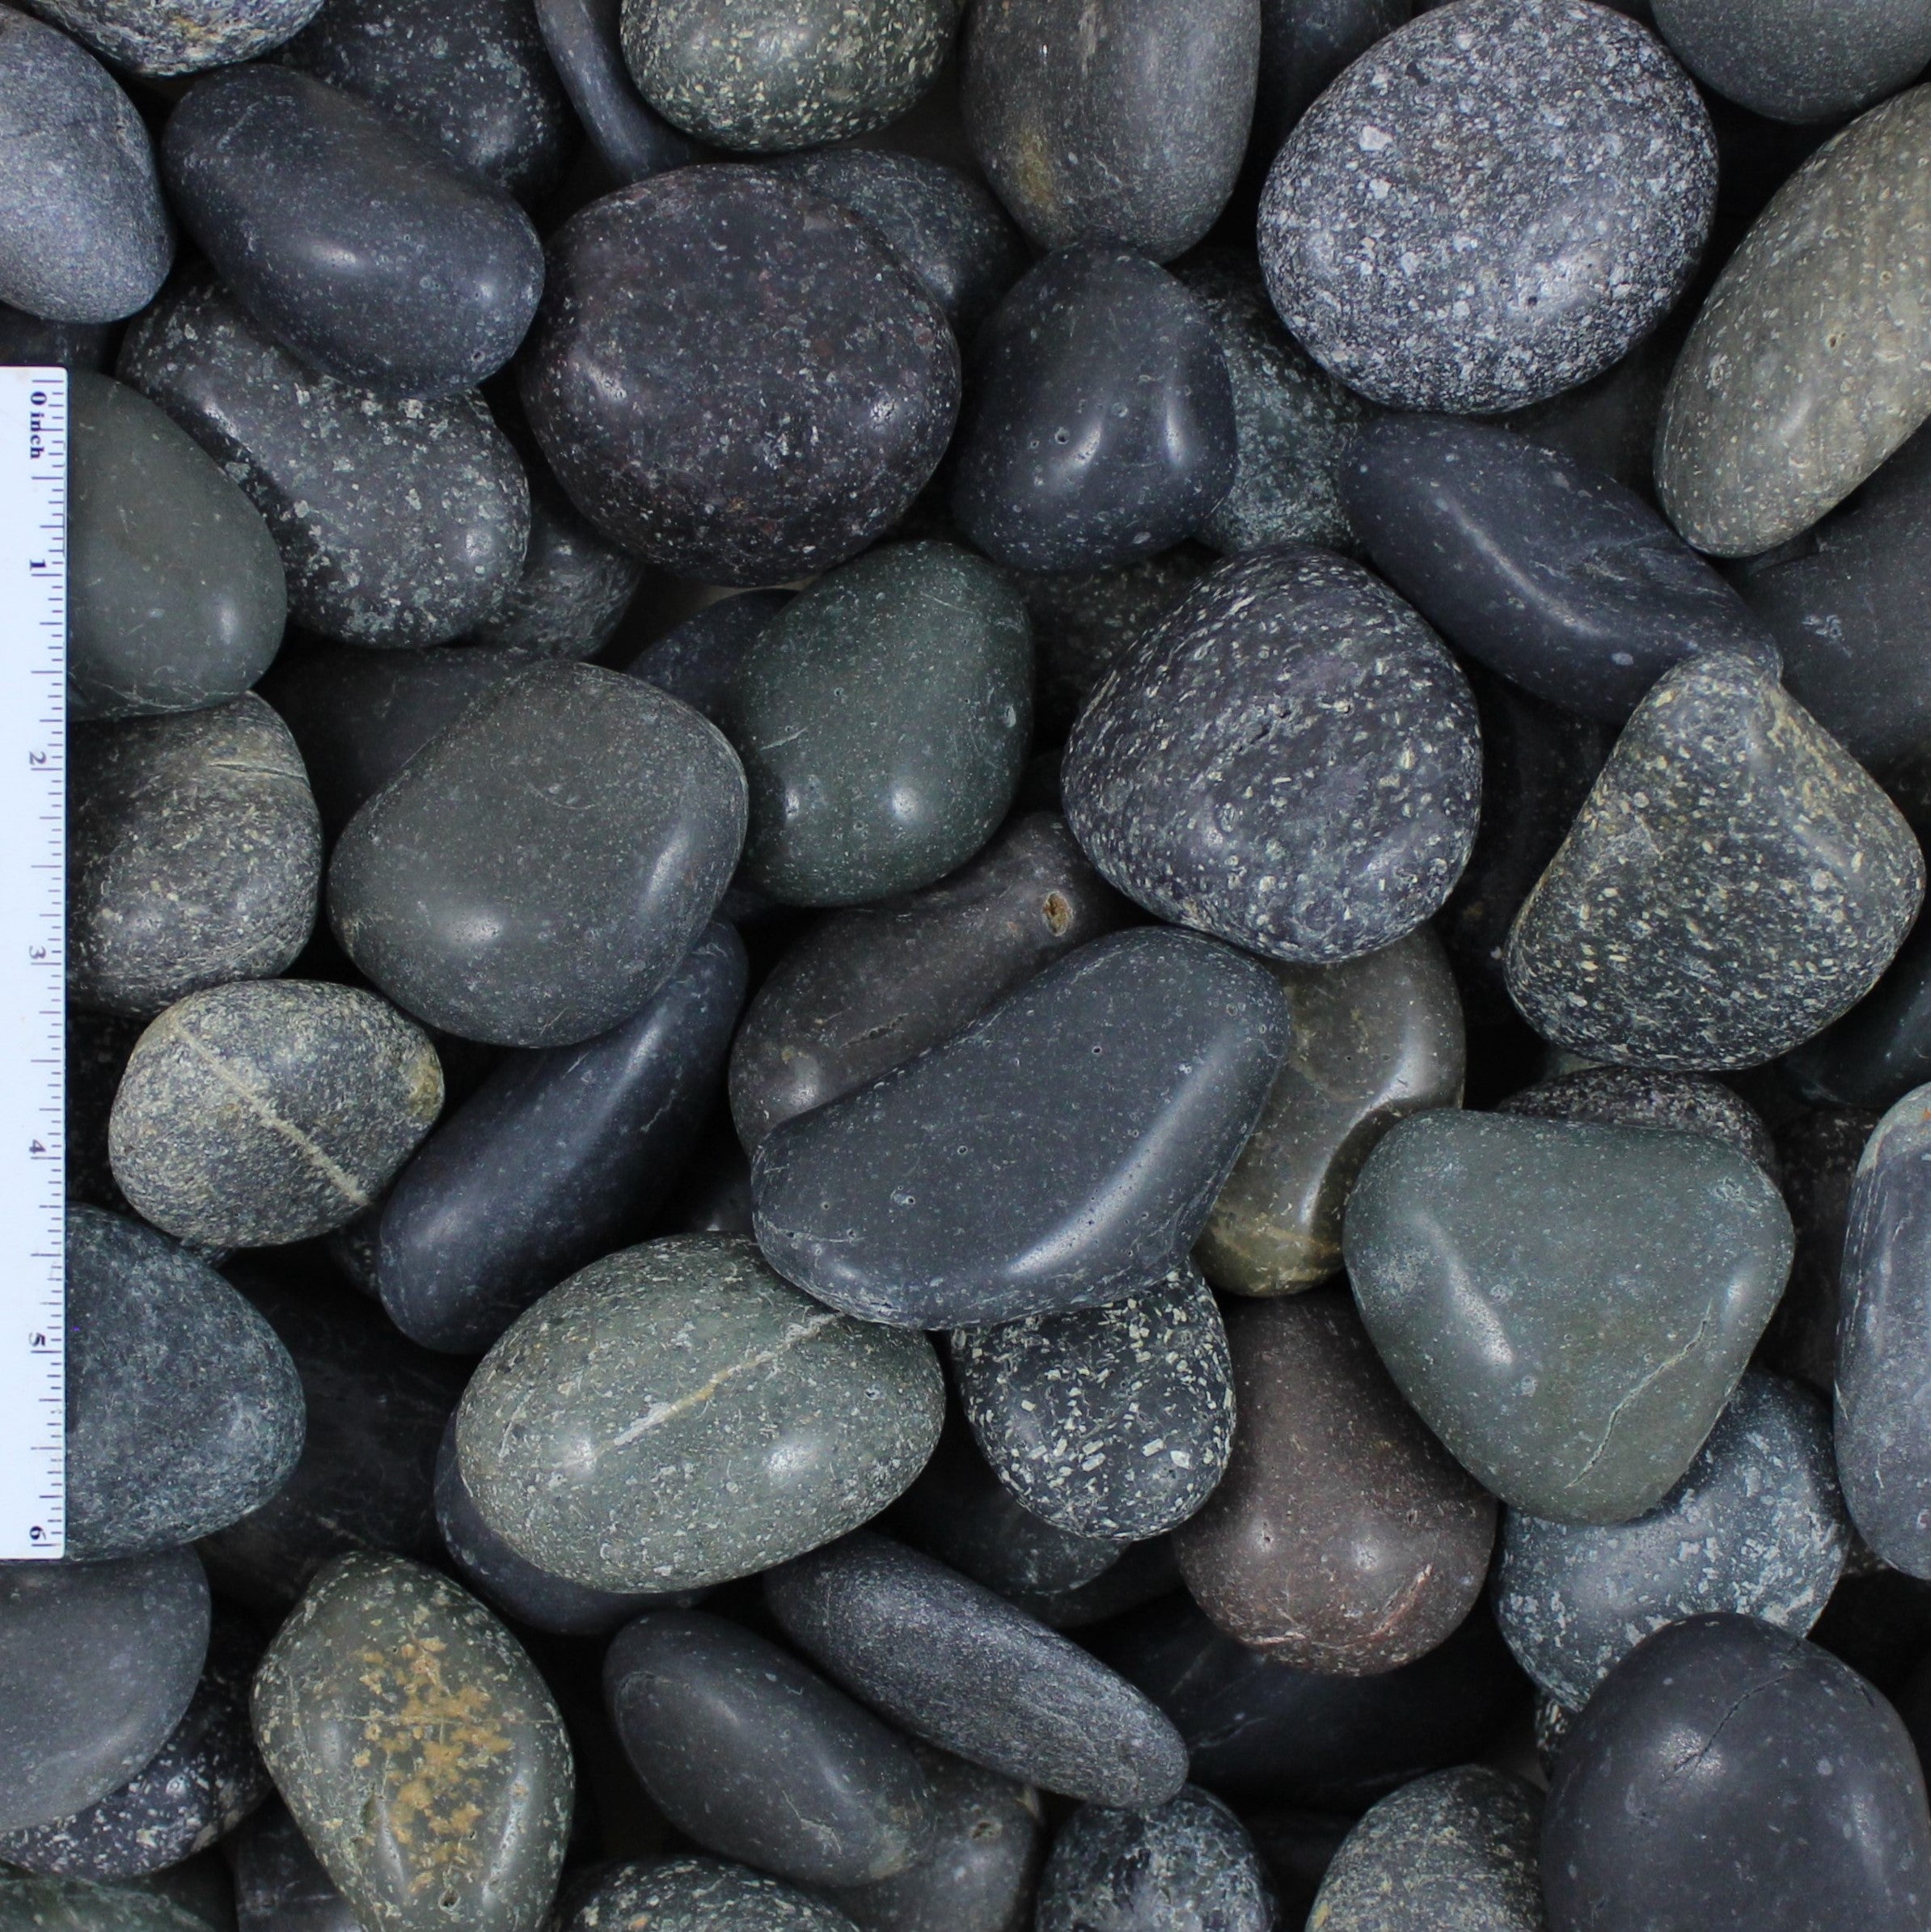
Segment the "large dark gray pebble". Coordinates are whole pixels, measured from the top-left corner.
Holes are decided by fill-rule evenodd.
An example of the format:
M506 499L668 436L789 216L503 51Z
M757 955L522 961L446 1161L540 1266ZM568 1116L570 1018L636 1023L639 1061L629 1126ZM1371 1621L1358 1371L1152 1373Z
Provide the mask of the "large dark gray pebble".
M23 1562L0 1565L0 1830L11 1831L63 1820L107 1797L152 1761L188 1710L201 1673L209 1642L210 1611L207 1579L192 1551L177 1550L116 1562L74 1564Z
M169 1549L226 1526L268 1500L289 1478L301 1452L305 1419L300 1383L289 1355L262 1317L211 1268L139 1222L78 1206L70 1208L67 1228L67 1554L95 1559Z
M1076 15L1054 0L987 0L971 11L964 64L963 109L974 150L995 189L1041 249L1112 240L1162 262L1180 254L1205 235L1232 190L1246 145L1261 44L1259 0L1211 0L1208 5L1104 5Z
M1263 970L1227 948L1168 930L1144 929L1104 937L1048 968L953 1038L843 1100L788 1122L759 1143L753 1165L757 1238L775 1265L822 1300L871 1320L926 1328L971 1326L1116 1301L1162 1280L1181 1262L1265 1098L1286 1042L1286 1004Z
M128 334L116 373L163 406L227 471L265 518L282 556L292 618L322 636L366 645L419 648L464 635L511 594L522 564L530 529L529 490L520 463L479 397L459 395L437 402L389 401L314 372L260 331L206 271L185 273Z
M174 253L173 227L161 198L153 150L140 116L105 68L64 33L8 8L0 9L0 300L51 322L99 324L129 315L149 302L167 273Z
M1173 1797L1186 1775L1186 1750L1177 1732L1140 1693L1076 1647L979 1586L923 1556L866 1531L772 1572L765 1581L766 1600L786 1634L840 1683L903 1727L950 1752L1020 1782L1099 1803L1147 1810Z
M572 107L602 164L619 186L684 163L692 157L692 143L643 101L623 61L619 40L621 0L535 0L535 12L543 41Z
M606 1932L611 1927L647 1926L650 1932L851 1932L850 1921L833 1907L776 1879L737 1865L707 1858L683 1856L606 1867L587 1875L581 1888L568 1896L559 1932Z
M1388 416L1355 438L1342 469L1342 493L1350 519L1375 566L1456 646L1541 698L1585 716L1620 723L1662 674L1681 659L1706 651L1734 651L1777 673L1778 653L1764 625L1709 564L1688 548L1656 512L1612 479L1516 433L1455 419Z
M87 371L74 372L69 387L68 592L70 716L99 720L194 709L240 695L267 670L281 642L288 606L281 563L263 521L233 482L166 414L130 387Z
M143 1216L179 1238L220 1249L299 1241L340 1226L373 1201L433 1122L444 1097L440 1062L425 1035L386 1002L360 989L319 982L283 979L237 983L192 995L167 1009L142 1035L124 1076L110 1122L110 1152L116 1180Z
M590 205L551 240L547 295L519 370L523 400L545 455L577 507L617 543L679 574L725 584L775 584L828 568L860 552L898 520L931 476L952 432L959 389L957 352L940 306L864 222L790 184L748 169L702 167L648 180Z
M902 1874L923 1850L932 1826L932 1795L909 1743L770 1640L701 1612L659 1612L633 1621L611 1645L604 1663L604 1691L617 1735L653 1800L678 1829L705 1849L816 1888L867 1883Z
M1272 957L1315 964L1346 959L1391 945L1439 907L1468 859L1477 822L1481 762L1474 704L1455 662L1413 611L1358 564L1314 548L1285 545L1223 564L1128 650L1092 696L1070 739L1062 776L1069 824L1102 873L1149 911Z
M147 1017L191 993L234 981L272 977L289 967L314 928L323 860L321 823L298 750L286 727L263 700L247 693L226 705L190 712L84 726L73 733L69 903L69 995L79 1004L125 1016Z
M330 376L392 396L444 396L469 388L501 367L517 349L535 314L543 279L541 248L533 226L506 194L467 172L431 142L358 99L307 74L256 63L200 80L171 115L162 152L171 205L225 282L263 329Z
M1904 940L1924 894L1925 860L1908 826L1872 780L1761 666L1726 653L1693 657L1666 674L1635 711L1564 843L1519 914L1507 943L1508 989L1523 1014L1544 1037L1595 1059L1681 1071L1744 1067L1769 1059L1816 1034L1866 993Z
M108 60L143 76L175 76L251 60L285 41L302 27L315 13L321 0L36 0L36 8Z
M615 547L586 522L538 461L530 471L531 526L522 575L503 604L471 632L470 645L532 657L589 658L602 649L625 617L646 573L641 562Z
M613 1030L578 1046L507 1056L404 1169L382 1206L376 1241L375 1283L385 1309L405 1334L425 1346L460 1354L480 1354L540 1295L641 1228L668 1191L704 1126L743 995L746 969L743 946L731 928L713 924L643 1012Z
M1908 1733L1891 1707L1848 1666L1801 1639L1747 1618L1714 1615L1673 1626L1650 1638L1613 1672L1565 1741L1553 1776L1540 1849L1551 1932L1721 1932L1860 1926L1873 1932L1916 1932L1931 1895L1931 1828L1921 1776Z
M1460 0L1384 38L1327 91L1294 129L1271 171L1260 212L1260 255L1273 299L1291 331L1319 362L1371 399L1397 408L1478 413L1514 408L1584 383L1610 367L1654 327L1685 288L1715 209L1716 150L1709 116L1689 79L1646 29L1587 0Z
M1236 476L1238 432L1227 366L1205 311L1174 278L1143 257L1110 246L1085 246L1052 256L1030 269L995 310L976 336L951 488L951 511L964 533L995 559L1019 569L1062 573L1112 566L1169 547L1195 529L1224 497Z
M1505 1098L1495 1110L1545 1119L1652 1127L1658 1130L1703 1134L1723 1141L1759 1166L1774 1182L1780 1178L1779 1161L1769 1130L1755 1109L1732 1089L1709 1076L1615 1067L1594 1067L1552 1076Z
M710 919L738 856L745 821L745 779L729 743L695 713L641 681L588 665L559 663L535 666L488 692L362 807L334 848L328 882L330 919L347 953L408 1011L460 1036L518 1046L557 1046L582 1042L636 1014L655 995Z

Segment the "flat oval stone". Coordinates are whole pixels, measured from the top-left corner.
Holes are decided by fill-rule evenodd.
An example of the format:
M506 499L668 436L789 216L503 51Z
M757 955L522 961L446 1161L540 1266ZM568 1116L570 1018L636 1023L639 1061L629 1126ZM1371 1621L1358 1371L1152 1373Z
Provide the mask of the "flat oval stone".
M439 1554L432 1483L438 1443L464 1383L463 1367L407 1342L365 1298L338 1282L244 1277L249 1296L268 1321L297 1364L308 1423L302 1456L289 1481L264 1506L200 1545L220 1593L274 1622L285 1615L316 1573L336 1556L359 1548L425 1558Z
M1734 0L1654 0L1656 25L1679 58L1713 90L1759 114L1786 122L1832 121L1866 108L1916 78L1931 60L1931 9L1920 0L1884 0L1849 23L1819 0L1772 0L1770 4L1737 5Z
M0 300L53 323L101 323L133 314L154 298L173 260L175 233L160 192L152 148L138 112L106 70L65 34L9 9L0 20L0 134L6 159L0 171Z
M1801 1637L1815 1623L1843 1568L1851 1533L1836 1479L1827 1412L1813 1393L1779 1377L1747 1373L1685 1476L1656 1508L1633 1523L1604 1528L1570 1527L1506 1511L1493 1596L1497 1621L1516 1657L1543 1689L1570 1711L1581 1710L1609 1671L1652 1632L1694 1616L1723 1611L1751 1617Z
M192 1550L175 1550L115 1562L70 1564L23 1562L0 1565L0 1831L60 1821L105 1798L152 1761L188 1709L208 1649L210 1612L207 1579Z
M1908 826L1872 780L1760 667L1723 653L1690 659L1665 675L1633 716L1564 843L1518 915L1507 943L1507 985L1517 1007L1545 1038L1599 1060L1687 1071L1745 1067L1772 1059L1820 1031L1868 991L1900 945L1922 899L1925 862Z
M902 1874L922 1852L931 1829L932 1796L909 1743L769 1639L699 1611L647 1614L628 1626L610 1647L604 1664L605 1697L619 1741L653 1801L677 1828L703 1848L814 1888L860 1884Z
M285 1809L277 1800L256 1814L223 1849L233 1874L237 1932L360 1932L357 1919L320 1865Z
M203 1674L187 1710L156 1756L130 1780L87 1809L57 1821L0 1837L0 1855L12 1866L36 1875L112 1883L173 1868L217 1841L269 1796L273 1787L253 1741L249 1718L249 1688L261 1648L260 1639L237 1620L225 1617L214 1620Z
M917 1336L888 1332L819 1308L771 1274L748 1241L695 1235L651 1242L606 1258L550 1292L498 1342L469 1384L458 1421L459 1469L486 1522L527 1560L572 1581L618 1592L685 1588L752 1574L844 1533L876 1514L906 1487L931 1452L942 1421L943 1380L929 1344Z
M68 1209L66 1250L66 1555L94 1560L172 1549L226 1526L268 1501L289 1480L301 1452L305 1418L300 1381L287 1351L261 1317L211 1268L142 1223L76 1204Z
M958 402L958 353L938 304L860 218L771 175L707 166L647 180L595 202L567 222L551 242L546 297L519 370L521 393L536 437L563 487L587 517L620 546L680 575L721 584L773 585L826 569L858 553L898 521L931 476L951 434ZM738 319L730 331L715 327L725 313Z
M1624 1524L1654 1507L1684 1474L1722 1410L1785 1284L1794 1243L1789 1215L1763 1170L1725 1144L1701 1136L1439 1110L1400 1123L1371 1153L1350 1203L1344 1245L1348 1270L1368 1333L1402 1392L1463 1465L1512 1507L1568 1524Z
M307 941L315 924L323 860L322 826L298 750L286 727L263 700L247 692L230 703L201 711L82 726L72 737L68 992L77 1003L125 1016L146 1018L189 994L235 981L273 977L289 967Z
M772 1572L765 1580L765 1600L786 1635L835 1679L903 1728L988 1769L1063 1795L1130 1809L1151 1809L1175 1795L1186 1775L1186 1752L1177 1732L1142 1694L1078 1647L987 1591L920 1554L866 1531Z
M1323 1880L1309 1923L1323 1932L1544 1932L1538 1850L1542 1810L1541 1795L1519 1780L1482 1765L1466 1765L1419 1779L1377 1803L1345 1840Z
M619 38L621 0L535 0L535 12L545 49L592 149L617 184L623 186L686 163L692 158L692 143L644 103L622 59Z
M161 155L172 205L227 286L262 329L332 377L389 395L443 396L468 389L507 362L529 328L543 287L542 248L532 226L505 192L465 171L432 142L343 90L288 67L255 63L199 80L170 116Z
M470 1355L483 1351L539 1296L645 1225L695 1148L710 1110L742 999L747 967L742 944L732 928L713 923L650 1004L632 1020L582 1045L505 1056L404 1169L382 1206L376 1240L375 1283L385 1310L406 1335L427 1346Z
M1105 936L1047 968L953 1038L845 1098L788 1122L759 1143L753 1159L753 1196L758 1242L774 1266L820 1300L868 1320L915 1327L966 1327L1108 1303L1151 1287L1178 1267L1261 1108L1287 1040L1286 1002L1255 963L1196 936L1151 928ZM1076 1114L1061 1105L1074 1092L1082 1096Z
M624 60L644 98L674 125L710 144L730 150L767 152L813 146L879 129L911 108L933 83L950 47L957 15L951 0L892 0L890 4L852 9L830 0L758 0L754 6L720 4L719 0L625 0L621 14Z
M734 1864L701 1858L680 1857L619 1865L592 1873L561 1921L560 1932L604 1932L604 1928L640 1924L657 1932L851 1932L851 1922L833 1907L778 1879Z
M1238 434L1227 366L1205 311L1174 278L1143 258L1115 247L1084 246L1050 256L1028 272L994 311L976 336L950 491L951 513L966 536L998 561L1017 569L1064 573L1114 565L1172 547L1198 526L1226 494L1235 477Z
M1721 556L1751 556L1803 531L1859 486L1931 413L1931 89L1916 88L1878 106L1812 156L1779 191L1727 262L1699 314L1667 391L1657 446L1656 482L1663 509L1691 543ZM1747 367L1747 383L1730 379Z
M978 179L927 156L860 148L832 148L775 159L766 165L822 197L845 207L872 227L939 303L961 343L970 340L979 324L1029 265L1030 254L1012 220Z
M1440 942L1426 925L1381 950L1329 966L1266 962L1287 1000L1293 1022L1289 1048L1260 1120L1220 1193L1195 1247L1195 1258L1210 1280L1223 1292L1247 1295L1291 1292L1329 1276L1341 1266L1342 1212L1358 1169L1382 1132L1409 1113L1460 1104L1466 1058L1460 998Z
M86 370L74 371L69 383L69 714L76 720L111 719L198 708L239 696L267 670L280 645L288 606L281 564L263 521L233 482L163 412L131 388Z
M1474 0L1452 11L1429 13L1382 40L1333 84L1294 128L1270 173L1260 212L1259 255L1272 298L1290 331L1319 363L1372 400L1397 408L1481 414L1526 405L1587 381L1618 361L1669 310L1688 284L1711 226L1717 181L1715 140L1708 114L1689 79L1646 29L1586 0Z
M1903 1932L1922 1921L1931 1845L1922 1778L1908 1733L1891 1706L1847 1665L1798 1638L1749 1619L1724 1616L1676 1624L1650 1638L1612 1674L1566 1740L1553 1772L1542 1835L1542 1872L1552 1932L1650 1926L1722 1928L1861 1925L1877 1932Z
M1206 1932L1272 1932L1276 1924L1274 1893L1251 1837L1229 1808L1214 1795L1189 1784L1160 1809L1143 1813L1084 1805L1062 1828L1043 1871L1034 1922L1037 1932L1158 1932L1182 1923Z
M485 176L522 198L533 201L557 186L577 142L566 92L546 52L534 6L523 0L327 0L318 16L282 49L281 61L368 102L436 144L463 169Z
M1246 146L1259 57L1261 10L1257 0L1213 0L1207 6L1108 6L1084 18L1076 33L1051 0L993 0L972 9L966 32L961 102L973 149L992 187L1041 250L1111 241L1162 262L1181 254L1204 235L1232 193Z
M0 1883L0 1932L207 1932L205 1922L171 1900L129 1888L104 1887L85 1880L24 1879Z
M1107 1306L956 1332L950 1339L953 1375L977 1443L999 1478L1027 1508L1055 1526L1083 1536L1127 1542L1157 1537L1194 1516L1221 1480L1232 1446L1235 1417L1234 1372L1219 1311L1200 1275L1189 1265L1156 1286Z
M646 573L642 563L609 543L577 511L539 462L530 471L531 527L522 576L501 607L473 629L468 647L516 653L526 657L591 657L603 648L620 625Z
M1389 416L1370 425L1350 444L1340 482L1348 514L1375 567L1456 646L1544 700L1584 715L1620 724L1662 674L1680 660L1707 651L1735 651L1777 674L1779 656L1765 627L1726 581L1685 544L1654 509L1612 478L1515 433L1456 419Z
M357 1554L340 1558L315 1579L269 1648L256 1680L252 1708L256 1735L277 1786L325 1868L361 1921L409 1932L455 1921L477 1932L523 1932L540 1921L555 1893L572 1816L574 1777L569 1740L545 1683L508 1633L475 1600L437 1573L399 1558Z
M743 839L746 790L737 756L715 728L644 682L595 666L564 662L534 666L488 692L361 808L335 848L327 883L331 923L344 949L367 975L411 1013L458 1036L522 1047L562 1046L585 1041L636 1015L657 992L708 923L729 881Z
M383 1000L359 989L309 980L240 982L192 995L167 1009L141 1036L123 1078L109 1124L110 1152L116 1177L137 1211L176 1238L212 1247L251 1247L302 1241L339 1227L372 1202L433 1124L444 1097L441 1066L427 1037Z
M312 18L322 0L36 0L38 10L108 60L143 76L179 75L250 60L287 40Z
M1366 1676L1395 1669L1437 1647L1462 1623L1481 1594L1495 1535L1496 1506L1422 1427L1380 1365L1344 1287L1240 1306L1228 1324L1239 1427L1226 1477L1198 1514L1177 1533L1174 1547L1187 1588L1211 1620L1243 1642L1306 1670Z
M463 636L510 594L521 570L530 529L529 489L514 451L477 395L391 402L315 372L258 329L209 273L191 270L128 332L116 373L158 403L235 480L267 522L282 557L292 619L320 636L369 645L416 649Z
M1278 542L1304 542L1343 550L1354 548L1354 536L1336 486L1344 454L1371 408L1313 362L1283 330L1253 260L1235 249L1211 247L1192 253L1176 269L1177 277L1207 314L1228 372L1236 421L1236 461L1232 485L1197 527L1200 539L1229 556Z
M961 1030L989 1005L1065 953L1123 923L1126 908L1092 869L1056 814L1032 812L1012 818L974 859L936 884L897 901L847 909L827 918L788 949L759 988L731 1046L730 1106L739 1138L750 1148L784 1122L843 1097Z
M1439 908L1469 855L1479 809L1481 751L1473 699L1456 665L1414 611L1358 564L1314 548L1288 545L1224 564L1125 653L1092 696L1069 741L1062 776L1068 823L1101 873L1149 911L1274 958L1324 964L1373 951L1400 938Z
M1003 818L1016 791L1031 734L1032 651L1025 602L996 566L953 544L920 542L882 546L821 578L765 625L741 657L722 700L720 723L743 760L751 803L742 869L743 882L783 903L830 907L865 902L930 884L976 853Z
M1652 1127L1662 1131L1702 1134L1722 1140L1754 1162L1775 1182L1781 1178L1780 1164L1770 1131L1758 1112L1731 1089L1709 1076L1616 1067L1595 1067L1550 1077L1498 1101L1495 1111L1552 1120Z

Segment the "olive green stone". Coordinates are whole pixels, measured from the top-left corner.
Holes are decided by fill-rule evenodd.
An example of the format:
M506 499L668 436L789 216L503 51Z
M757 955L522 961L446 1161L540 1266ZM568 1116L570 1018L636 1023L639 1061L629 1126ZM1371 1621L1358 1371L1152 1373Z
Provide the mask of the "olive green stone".
M822 1307L777 1277L746 1240L699 1234L648 1242L595 1262L546 1296L503 1336L475 1372L457 1415L457 1449L463 1478L487 1523L526 1559L581 1585L615 1591L679 1590L750 1575L820 1546L869 1520L908 1486L932 1452L943 1421L943 1379L931 1345L921 1334L861 1322Z
M551 1906L570 1827L574 1791L573 1758L560 1716L540 1676L509 1633L479 1602L440 1574L399 1557L358 1553L341 1558L318 1576L264 1657L252 1693L256 1737L277 1786L311 1846L367 1932L536 1932Z
M1443 948L1431 928L1422 927L1384 949L1331 966L1307 966L1263 960L1286 992L1292 1013L1292 1041L1259 1123L1220 1194L1194 1251L1202 1270L1221 1291L1250 1296L1292 1292L1316 1283L1341 1268L1342 1214L1355 1177L1380 1135L1409 1113L1460 1105L1466 1059L1460 1000Z
M1031 733L1032 651L1025 602L1010 578L989 562L949 543L923 542L881 547L827 574L780 612L749 647L726 693L721 722L742 759L751 789L743 881L785 903L829 907L862 903L927 885L972 856L989 838L1012 801Z
M1861 484L1931 414L1931 87L1920 87L1876 107L1823 146L1781 188L1729 261L1700 313L1668 386L1658 436L1655 483L1663 509L1692 543L1721 556L1754 556L1802 532Z
M19 1878L0 1869L0 1932L207 1932L203 1922L171 1900L147 1892L81 1880Z

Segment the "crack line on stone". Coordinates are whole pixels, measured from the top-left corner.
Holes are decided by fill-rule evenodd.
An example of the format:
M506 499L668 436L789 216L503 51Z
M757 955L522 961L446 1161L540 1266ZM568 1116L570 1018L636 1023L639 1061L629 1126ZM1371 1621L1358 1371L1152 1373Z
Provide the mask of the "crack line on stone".
M1609 1415L1601 1439L1578 1474L1564 1485L1565 1490L1572 1490L1584 1481L1607 1451L1614 1429L1627 1407L1655 1384L1662 1376L1688 1358L1695 1350L1709 1325L1711 1316L1707 1309L1695 1333L1682 1348L1658 1364L1616 1401Z
M788 1328L773 1346L720 1369L697 1388L671 1401L653 1403L639 1418L612 1439L612 1448L630 1446L655 1428L699 1408L727 1383L771 1363L800 1343L843 1318L833 1311L823 1311Z

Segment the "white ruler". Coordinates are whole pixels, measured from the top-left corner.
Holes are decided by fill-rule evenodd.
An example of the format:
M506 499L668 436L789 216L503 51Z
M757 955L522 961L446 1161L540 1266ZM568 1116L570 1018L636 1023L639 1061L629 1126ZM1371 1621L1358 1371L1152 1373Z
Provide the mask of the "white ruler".
M0 1560L57 1558L63 1554L65 1480L65 911L67 377L61 369L0 367Z

